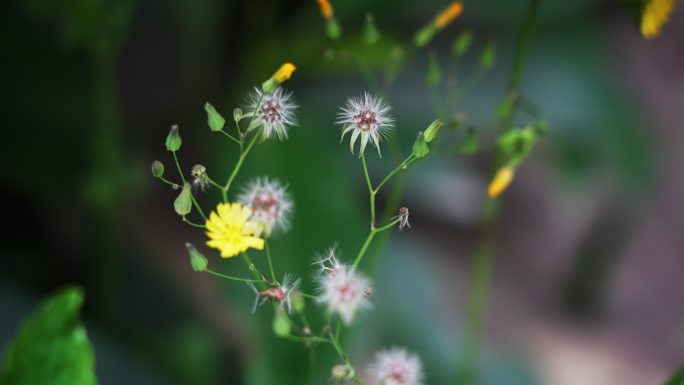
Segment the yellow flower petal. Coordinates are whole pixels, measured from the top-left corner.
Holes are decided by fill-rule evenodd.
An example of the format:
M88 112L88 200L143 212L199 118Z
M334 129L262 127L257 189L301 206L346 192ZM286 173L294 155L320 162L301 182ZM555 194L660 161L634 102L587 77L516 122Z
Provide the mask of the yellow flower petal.
M251 209L238 203L222 203L217 206L215 211L211 212L205 224L206 234L209 239L206 243L208 246L219 250L222 257L229 258L241 253L251 248L260 250L264 248L264 240L256 235L259 228L256 224L250 221Z
M662 27L667 21L671 12L674 8L677 0L650 0L645 6L642 13L641 24L641 32L644 37L648 39L655 37L659 34Z

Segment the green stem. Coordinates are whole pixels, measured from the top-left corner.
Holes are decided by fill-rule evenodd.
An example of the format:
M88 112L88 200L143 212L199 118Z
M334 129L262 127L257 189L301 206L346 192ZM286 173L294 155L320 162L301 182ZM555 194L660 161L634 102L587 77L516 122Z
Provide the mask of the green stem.
M210 274L218 277L234 281L245 282L257 283L262 282L261 280L249 279L231 276L222 274L214 271L207 268L205 271Z
M227 201L227 193L229 189L237 174L242 166L245 159L256 142L258 138L258 133L255 133L252 139L245 150L240 156L226 184L223 188L224 201Z
M162 176L160 176L159 179L163 182L171 186L173 186L182 187L178 184L168 180Z
M357 255L353 264L353 268L356 268L358 266L366 252L370 244L378 231L377 229L371 229L361 249Z
M268 241L265 241L265 249L270 272L272 281L279 287L280 287L280 285L277 281L273 265L269 247Z
M458 364L456 384L472 385L476 382L478 364L487 299L489 294L491 275L495 250L495 227L499 214L499 201L487 199L484 205L484 221L476 247L469 288L467 311L465 328L464 359ZM519 89L523 79L525 58L530 45L542 0L531 0L527 11L527 15L517 41L510 75L507 95ZM502 126L505 131L513 126L513 112L502 120Z
M400 171L405 169L416 159L413 154L411 154L393 170L385 176L385 177L378 185L375 189L374 191L377 193L395 174Z
M218 132L220 132L227 137L239 145L241 144L241 141L233 136L229 134L229 133L224 130L222 130Z
M260 273L258 269L249 256L245 251L241 255L248 269L251 273L257 282L262 282L261 288L263 289L266 287L263 285L270 285L271 283Z
M376 192L373 188L372 184L370 180L368 169L364 153L361 156L363 167L366 182L369 190L370 198L370 203L371 219L370 226L373 230L375 226L375 198Z
M184 222L190 225L191 226L198 228L203 228L206 226L199 224L195 223L189 220L184 216L182 218L183 222Z
M181 167L177 156L176 151L172 151L173 156L174 160L175 163L180 176L183 183L183 184L187 183ZM205 221L207 218L203 211L201 207L193 195L191 193L191 199L193 203L194 206Z

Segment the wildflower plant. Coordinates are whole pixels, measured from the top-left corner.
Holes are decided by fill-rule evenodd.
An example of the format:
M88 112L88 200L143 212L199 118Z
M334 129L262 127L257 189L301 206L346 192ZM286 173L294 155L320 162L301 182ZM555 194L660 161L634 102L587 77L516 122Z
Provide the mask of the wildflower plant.
M179 192L173 206L184 222L204 232L207 238L206 247L216 250L221 258L241 257L251 275L247 277L220 274L209 267L217 260L207 257L192 244L186 244L192 269L224 279L249 284L254 296L253 312L269 301L273 303L273 331L276 336L310 348L319 345L331 346L340 358L332 367L331 378L340 383L350 381L366 384L356 373L360 363L355 362L345 353L341 330L361 321L359 314L372 310L374 288L371 275L363 271L363 262L375 238L395 228L399 231L410 229L409 208L389 205L380 211L376 206L376 199L383 189L391 187L393 195L403 187L400 181L393 181L394 177L435 150L435 142L444 128L455 133L465 120L455 109L470 88L496 63L495 43L487 41L480 52L476 67L457 92L445 84L443 68L436 53L427 53L426 83L434 97L436 118L421 131L415 130L416 138L409 153L380 179L373 180L369 171L366 148L370 144L381 157L383 143L393 144L390 137L396 123L386 96L399 72L406 64L406 50L399 44L389 54L381 83L362 56L346 48L340 40L342 30L329 0L317 0L328 37L335 42L336 58L353 57L370 89L349 98L329 124L340 126L342 142L349 139L349 148L360 160L359 178L363 178L368 190L370 222L367 235L353 259L343 260L336 246L313 256L314 273L309 276L317 290L314 294L301 290L302 272L277 272L272 260L269 238L274 235L284 235L293 225L292 214L295 210L287 185L266 176L255 177L237 194L232 186L254 146L270 139L287 140L289 130L297 126L296 109L293 93L282 86L297 70L293 63L284 63L270 77L248 94L247 105L233 109L233 129L215 107L208 103L204 105L210 130L224 136L236 145L237 161L224 182L218 182L205 166L197 165L188 171L192 180L187 180L177 154L182 144L179 126L172 126L166 140L166 149L171 152L180 180L172 182L164 176L164 166L159 160L152 163L152 175ZM486 205L492 205L513 181L516 170L528 156L532 148L546 132L547 126L530 101L524 98L519 89L522 76L517 68L524 56L516 55L509 91L496 112L502 128L493 146L497 154L489 187L482 192L489 195ZM401 348L378 351L365 373L370 385L422 385L424 377L420 357ZM447 6L414 35L409 48L414 54L429 45L435 35L447 29L463 12L463 3L456 1ZM481 321L483 311L479 305L470 303L467 329L466 356L473 360L477 344L477 322ZM456 63L471 50L475 38L472 32L463 29L454 39L451 56ZM207 215L194 196L208 189L219 189L222 199ZM366 45L373 46L382 38L372 15L367 14L362 37ZM460 154L471 155L480 149L476 129L471 127L461 139ZM476 270L470 300L477 300L488 281L487 271ZM311 308L323 311L326 315L324 325L312 325L307 315ZM526 24L534 23L540 2L532 0ZM516 126L516 113L522 112L533 118L521 127ZM488 254L480 253L474 266L488 266ZM265 263L254 263L251 256L257 253L265 256ZM531 28L523 28L522 43L529 39ZM203 221L193 221L188 218L193 209ZM485 224L489 223L495 210L488 208ZM467 370L474 371L475 362L466 362ZM491 231L482 241L491 243ZM491 250L486 244L479 249ZM306 306L307 302L320 306Z
M337 375L344 374L342 380L362 381L356 374L349 357L345 354L340 337L342 327L351 325L359 319L358 314L372 307L372 282L362 270L361 264L374 237L393 228L401 229L408 228L408 208L402 208L397 215L381 224L376 216L375 197L391 178L427 153L416 154L415 150L376 184L371 181L366 161L365 147L370 143L380 152L381 139L386 139L394 121L389 115L390 107L383 100L364 91L359 98L353 97L342 107L336 123L342 125L343 137L350 132L350 146L353 153L355 141L360 140L359 154L364 179L368 187L370 203L370 232L352 262L342 261L336 247L332 247L323 254L314 257L315 273L310 276L318 290L314 295L300 290L301 279L291 272L286 272L280 281L272 260L268 240L274 234L285 234L290 227L294 208L288 188L279 181L265 176L255 177L236 194L232 185L248 156L256 144L271 139L287 139L287 131L296 124L295 109L292 93L284 91L281 84L290 78L296 67L292 64L286 63L258 88L249 94L247 107L233 110L234 129L228 129L225 119L212 104L204 104L210 131L223 135L236 145L235 150L239 155L231 172L224 183L219 183L205 166L197 164L187 171L182 168L177 154L182 145L179 126L173 125L167 137L166 144L178 171L179 182L171 181L164 176L164 165L159 161L152 162L152 175L180 192L174 203L175 210L184 222L203 231L207 238L206 246L225 259L241 256L252 277L231 276L219 273L210 268L214 259L206 256L192 244L186 243L192 269L225 279L249 284L254 296L253 312L269 301L274 304L273 332L276 336L309 346L318 344L331 345L338 354L343 364L337 367ZM212 188L219 189L222 198L212 210L205 211L194 196ZM310 324L305 313L305 301L311 301L327 314L326 323L317 327ZM254 253L265 253L267 266L261 266L251 260ZM434 122L428 129L432 141L438 134ZM188 218L194 209L204 222L194 221ZM422 133L418 136L426 148L427 144Z

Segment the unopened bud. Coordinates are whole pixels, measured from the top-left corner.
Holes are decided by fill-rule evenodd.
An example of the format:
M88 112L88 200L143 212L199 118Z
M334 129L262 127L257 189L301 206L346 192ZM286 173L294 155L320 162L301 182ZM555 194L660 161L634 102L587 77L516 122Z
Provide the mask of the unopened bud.
M274 91L278 86L290 78L292 74L296 69L295 65L289 62L287 62L282 65L279 68L269 79L262 84L262 90L266 93L270 93Z
M424 133L425 141L429 143L435 139L439 133L444 123L441 119L437 119L431 123Z
M471 45L473 38L472 32L466 30L460 33L456 38L453 45L453 53L457 55L457 56L461 56L465 54L468 50Z
M201 253L190 243L186 243L186 247L188 251L192 268L195 272L201 272L206 270L208 263L207 258Z
M331 375L334 380L341 381L348 379L354 376L354 368L349 365L335 365L331 370Z
M293 310L298 313L302 313L304 311L305 307L305 302L304 298L299 291L295 291L290 294L290 297Z
M512 181L514 177L514 171L513 167L509 166L505 166L498 170L488 187L488 194L490 198L495 198L499 196L509 186Z
M469 127L465 136L460 146L460 153L465 155L469 155L473 154L478 151L479 147L479 141L474 128L473 127Z
M481 68L485 70L489 70L495 64L496 56L496 52L495 43L490 41L483 49L480 55L479 64Z
M328 18L330 19L326 19L326 33L328 37L334 40L335 40L339 39L342 33L341 27L335 18Z
M428 65L426 71L426 82L428 86L435 87L439 85L442 79L442 72L438 58L434 52L429 55Z
M221 114L217 112L213 105L207 102L204 107L207 113L208 125L211 131L217 132L222 130L225 124L225 120Z
M418 47L422 47L428 44L434 35L437 31L437 27L431 23L418 30L414 36L414 44Z
M166 139L166 147L168 151L174 152L179 150L182 144L181 138L179 134L179 129L178 125L173 125L170 130L168 135Z
M163 176L164 172L164 167L163 163L157 160L156 160L152 163L151 167L151 171L153 176L157 178L159 178Z
M369 13L366 14L365 23L364 38L364 42L368 45L372 45L376 44L379 39L379 32L375 24L373 15Z
M429 153L429 148L425 139L423 132L419 132L416 140L414 143L412 151L413 151L413 155L417 158L421 158L425 156Z
M243 116L243 110L240 108L235 108L233 111L233 117L235 122L238 123L242 120Z
M189 183L185 183L180 193L174 202L174 209L178 215L184 216L190 213L192 206L192 197L191 186Z
M275 316L273 320L272 327L274 334L279 337L284 337L290 335L292 327L291 321L284 310L280 309L276 311Z

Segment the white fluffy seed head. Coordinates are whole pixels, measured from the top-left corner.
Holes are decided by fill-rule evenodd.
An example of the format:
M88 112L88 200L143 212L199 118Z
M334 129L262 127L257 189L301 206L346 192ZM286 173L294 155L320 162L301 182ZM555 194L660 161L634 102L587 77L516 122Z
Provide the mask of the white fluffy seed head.
M392 348L376 352L374 359L367 369L367 373L369 380L369 385L422 385L423 381L423 372L421 360L417 355L410 353L404 349L400 348Z
M287 139L289 126L296 126L297 122L294 112L298 106L294 102L291 92L287 92L278 86L272 93L264 94L262 90L256 88L249 94L245 117L254 118L249 128L248 126L248 131L259 128L262 140L266 140L276 136L280 140Z
M316 278L319 286L318 302L326 305L329 312L336 313L340 316L344 323L351 324L353 321L357 312L370 306L367 294L370 288L370 281L351 267L340 263L335 255L335 248L328 249L328 256L313 262L319 265L319 270Z
M293 210L293 203L286 187L282 185L279 181L265 177L257 177L250 182L241 192L237 199L239 203L243 204L251 209L251 219L261 225L262 231L261 235L268 237L274 232L284 232L288 230L290 226L290 217Z
M359 156L363 155L365 148L369 141L376 147L380 156L380 140L388 136L392 128L394 123L393 119L389 116L390 107L379 98L365 91L360 97L353 97L349 98L338 114L338 119L336 123L342 125L342 141L347 132L351 132L350 149L353 154L355 142L360 138L360 143Z
M295 279L293 275L287 273L283 278L281 286L281 290L285 293L285 297L282 303L285 307L289 315L293 313L293 306L291 297L292 293L296 292L299 288L301 283L301 279Z

